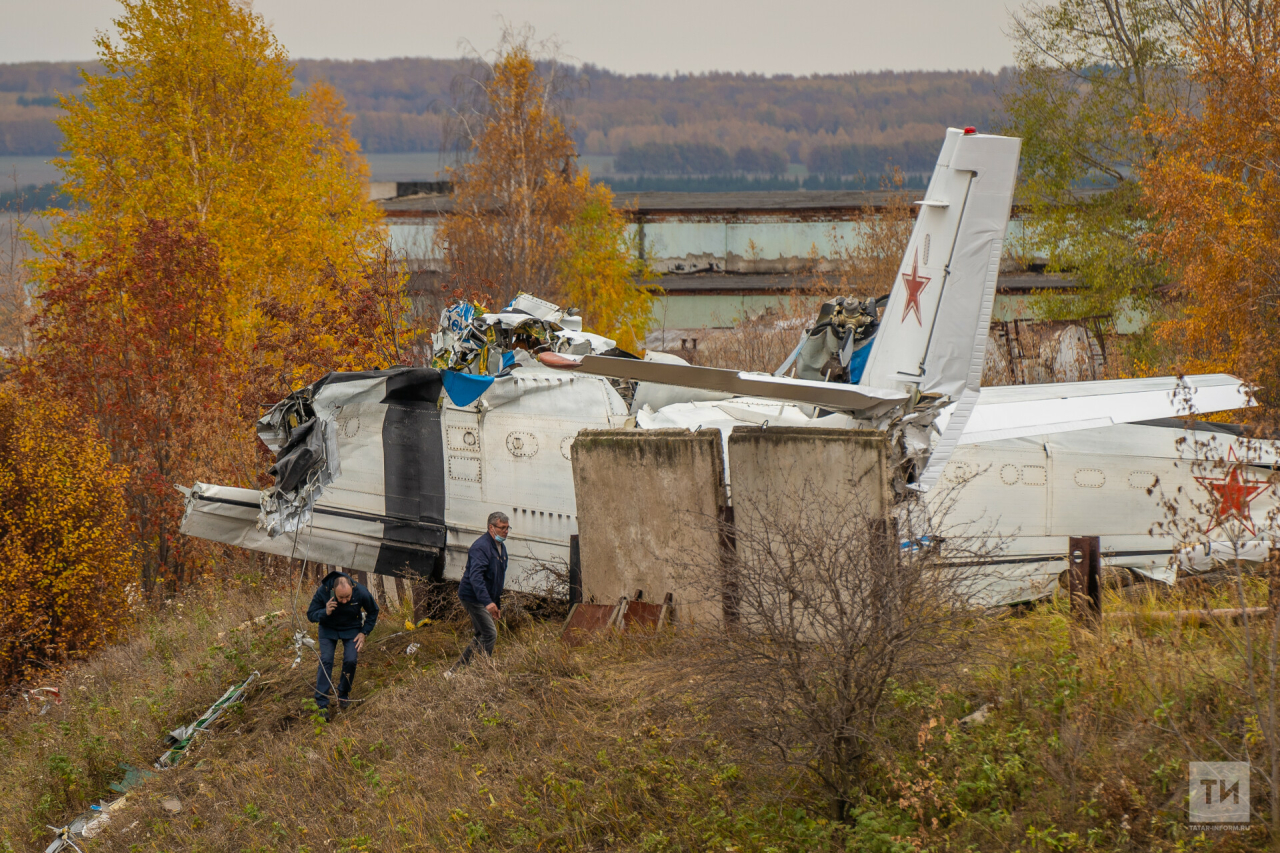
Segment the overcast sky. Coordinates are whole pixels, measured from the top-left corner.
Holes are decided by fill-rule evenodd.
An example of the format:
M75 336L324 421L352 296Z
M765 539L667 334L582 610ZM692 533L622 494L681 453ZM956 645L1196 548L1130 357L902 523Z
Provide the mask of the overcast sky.
M503 21L533 25L539 37L557 37L567 58L626 73L722 70L806 74L891 69L997 69L1013 61L1007 36L1009 8L1017 8L1023 0L647 0L625 3L607 0L255 0L253 7L264 15L292 56L299 58L373 59L400 56L454 57L462 54L461 41L483 52L496 45ZM109 30L119 7L113 0L0 0L0 61L81 60L93 57L92 39L96 30Z

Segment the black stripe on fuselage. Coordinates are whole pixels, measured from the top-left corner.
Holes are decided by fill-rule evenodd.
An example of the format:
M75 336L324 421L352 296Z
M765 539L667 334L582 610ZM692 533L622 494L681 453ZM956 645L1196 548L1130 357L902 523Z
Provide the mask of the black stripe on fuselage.
M444 457L440 410L434 401L422 399L392 399L389 392L383 427L384 492L385 498L384 539L411 545L403 548L386 541L380 548L375 570L379 574L432 576L438 573L446 542Z

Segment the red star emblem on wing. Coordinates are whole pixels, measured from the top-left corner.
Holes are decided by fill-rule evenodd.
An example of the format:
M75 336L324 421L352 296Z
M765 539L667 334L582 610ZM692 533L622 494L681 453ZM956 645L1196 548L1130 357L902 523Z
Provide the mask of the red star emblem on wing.
M918 248L913 257L913 265L910 274L906 273L901 274L907 290L907 298L903 313L901 322L905 322L908 315L914 312L918 322L922 327L922 319L920 303L920 294L932 278L918 275Z
M1228 467L1222 477L1196 477L1197 481L1210 492L1214 507L1215 517L1206 534L1230 519L1237 519L1251 535L1256 534L1248 504L1272 486L1269 482L1245 478L1244 465L1237 460L1234 448L1229 448L1226 463Z

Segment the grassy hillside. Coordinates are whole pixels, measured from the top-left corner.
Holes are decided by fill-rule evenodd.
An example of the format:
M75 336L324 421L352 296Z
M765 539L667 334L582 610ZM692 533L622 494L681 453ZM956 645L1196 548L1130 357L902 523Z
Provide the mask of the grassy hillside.
M1247 734L1247 717L1227 687L1233 659L1225 639L1204 628L1110 624L1098 636L1071 632L1061 605L1045 605L1024 618L1000 619L991 652L936 684L897 685L863 801L846 824L831 821L823 798L802 768L787 767L752 733L705 711L696 659L680 639L604 641L579 651L564 648L554 625L523 618L502 633L495 666L477 666L459 680L441 679L466 633L456 621L405 633L387 613L361 663L355 695L363 701L325 725L305 709L315 658L309 651L295 670L290 618L217 637L247 617L289 606L289 594L247 586L190 597L141 625L134 638L62 678L63 703L38 716L18 700L0 719L0 785L6 793L0 817L0 851L42 850L50 838L45 824L61 824L106 792L122 761L146 768L160 754L163 733L192 720L233 681L256 669L263 676L252 692L177 768L157 774L135 790L130 807L105 834L87 844L90 851L309 851L542 850L1246 850L1267 843L1259 818L1250 832L1199 835L1186 829L1187 759L1212 758ZM987 702L993 705L986 723L965 727L956 721ZM1255 777L1254 807L1265 811L1265 795ZM1111 596L1107 609L1135 606Z

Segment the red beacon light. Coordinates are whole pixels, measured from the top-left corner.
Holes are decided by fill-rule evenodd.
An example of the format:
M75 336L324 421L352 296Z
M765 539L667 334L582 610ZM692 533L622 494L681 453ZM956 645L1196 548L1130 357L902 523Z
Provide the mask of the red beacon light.
M968 126L964 128L963 133L965 135L973 135L977 133L975 126Z

